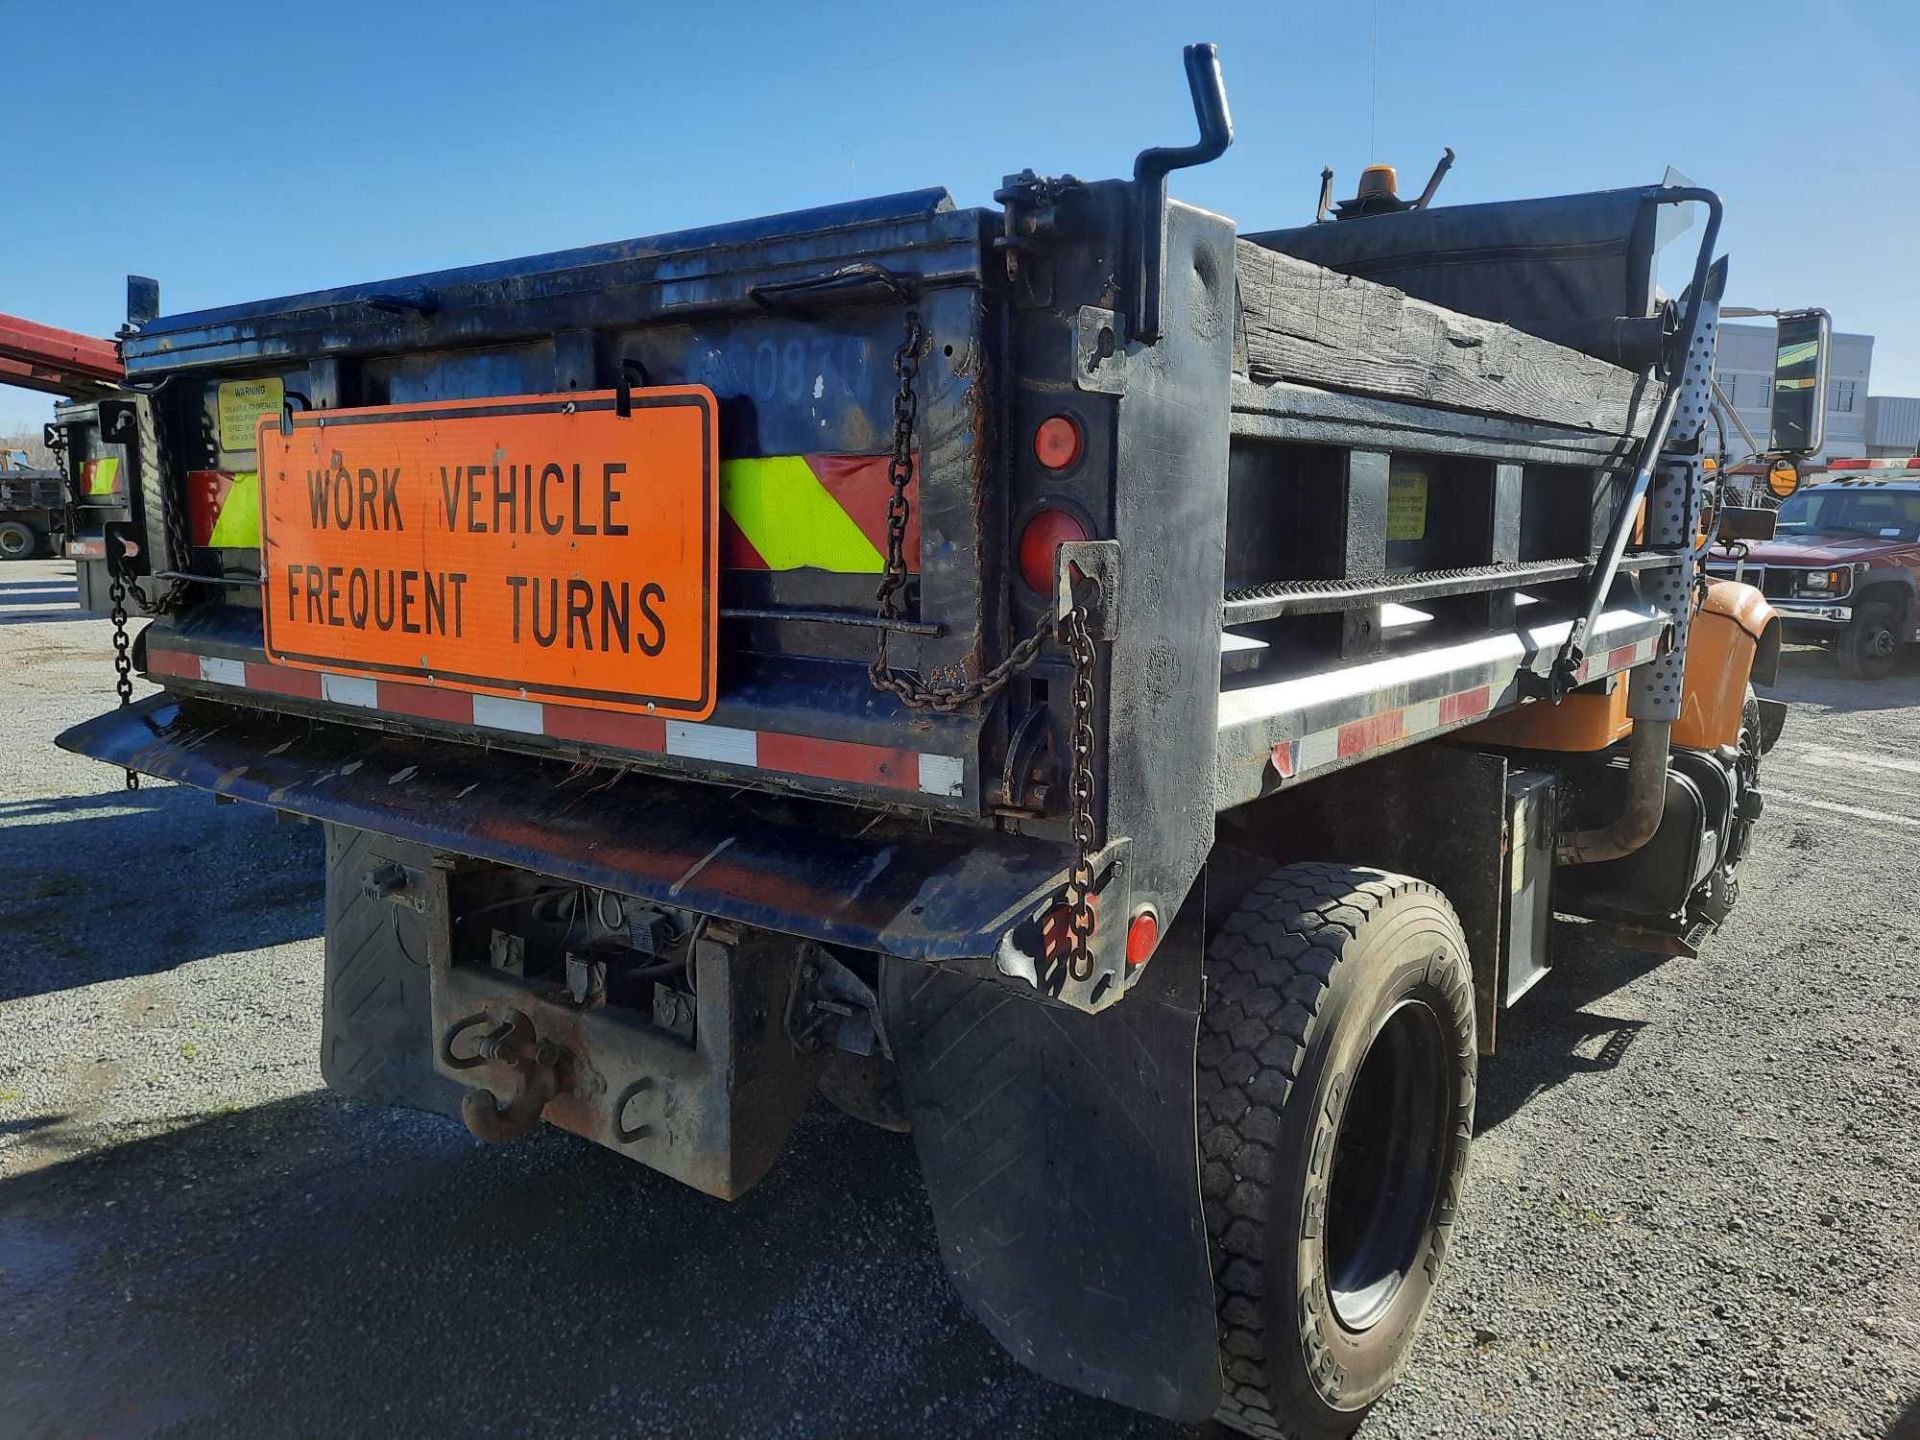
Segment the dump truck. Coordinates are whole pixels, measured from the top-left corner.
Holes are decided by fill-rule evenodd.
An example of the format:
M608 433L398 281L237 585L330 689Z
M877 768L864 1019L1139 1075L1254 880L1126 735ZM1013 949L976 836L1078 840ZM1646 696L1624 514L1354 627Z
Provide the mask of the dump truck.
M104 534L116 615L151 617L118 661L161 687L62 734L65 749L325 826L324 1079L345 1096L455 1115L488 1143L552 1124L726 1200L764 1176L814 1095L911 1137L954 1288L1014 1358L1054 1381L1146 1411L1272 1438L1348 1434L1404 1368L1457 1224L1481 1060L1551 963L1556 916L1662 953L1695 955L1734 901L1779 708L1753 694L1778 660L1779 624L1753 587L1703 577L1703 430L1725 260L1714 255L1721 203L1703 188L1655 186L1486 205L1407 203L1380 169L1328 222L1255 232L1169 196L1170 176L1222 154L1233 134L1215 51L1186 52L1199 139L1142 151L1125 179L1010 174L989 209L934 190L166 317L142 294L122 345L130 393L98 402L130 510ZM1655 287L1655 221L1675 205L1706 217L1678 298Z
M129 479L139 471L138 433L132 417L143 402L131 396L103 395L59 402L47 432L65 477L68 525L61 553L75 564L77 605L97 615L110 616L116 612L114 573L121 567L107 563L107 539L110 528L128 545L138 549L131 525L136 498L129 493ZM148 601L158 602L160 593L122 587L119 624L124 624L128 598L142 614ZM149 454L146 474L156 478L163 472L157 456ZM182 551L192 539L182 535Z
M25 449L0 450L0 561L29 560L52 548L57 551L66 516L66 492L61 472L33 464Z

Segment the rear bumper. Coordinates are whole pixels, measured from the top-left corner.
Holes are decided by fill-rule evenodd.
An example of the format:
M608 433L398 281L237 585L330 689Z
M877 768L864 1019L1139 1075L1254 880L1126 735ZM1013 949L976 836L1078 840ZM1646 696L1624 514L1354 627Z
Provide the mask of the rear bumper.
M82 723L57 738L62 749L245 801L766 929L920 961L988 960L1003 937L1044 911L1065 881L1069 847L976 826L945 824L854 807L669 780L622 768L601 768L206 703L193 705L164 694Z
M1770 598L1769 602L1786 626L1804 624L1824 627L1844 626L1852 622L1853 614L1852 605L1777 598Z
M862 666L793 657L736 657L712 718L699 723L471 693L397 677L388 679L268 663L257 609L228 605L201 607L149 624L135 644L134 660L150 680L187 697L266 709L358 728L404 729L470 745L656 771L671 780L691 778L730 787L752 783L867 804L911 805L973 821L980 815L979 720L965 715L915 716L873 695Z

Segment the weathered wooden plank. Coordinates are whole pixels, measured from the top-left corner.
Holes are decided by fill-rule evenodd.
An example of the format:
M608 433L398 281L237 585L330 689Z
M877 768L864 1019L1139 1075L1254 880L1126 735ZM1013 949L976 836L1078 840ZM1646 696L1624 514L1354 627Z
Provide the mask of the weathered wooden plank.
M1444 309L1380 284L1336 272L1241 240L1237 242L1237 265L1245 352L1249 376L1257 382L1294 382L1615 434L1644 434L1661 389L1631 372L1506 326Z

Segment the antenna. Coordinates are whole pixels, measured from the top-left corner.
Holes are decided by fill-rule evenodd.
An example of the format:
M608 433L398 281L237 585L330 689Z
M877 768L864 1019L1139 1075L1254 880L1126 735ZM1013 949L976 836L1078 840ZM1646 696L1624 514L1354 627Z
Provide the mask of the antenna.
M1378 0L1373 0L1370 9L1369 27L1370 51L1369 147L1368 158L1370 165L1376 158L1378 74Z

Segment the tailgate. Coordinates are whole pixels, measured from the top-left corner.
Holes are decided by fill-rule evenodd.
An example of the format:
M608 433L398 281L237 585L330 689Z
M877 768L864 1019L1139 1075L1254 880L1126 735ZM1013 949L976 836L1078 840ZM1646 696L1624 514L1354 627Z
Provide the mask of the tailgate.
M886 628L892 665L947 679L978 672L998 609L982 576L983 525L1003 524L988 501L988 334L983 217L931 190L764 220L151 321L125 345L130 377L163 384L152 401L171 493L184 497L191 601L144 632L143 663L154 680L188 695L543 752L577 752L719 781L760 783L979 814L989 715L910 713L866 680L882 630L874 596L888 557L889 459L897 382L892 364L912 309L927 329L917 386L916 473L901 553L909 577L899 618ZM607 611L619 617L644 583L612 542L515 533L516 485L475 469L479 536L356 535L372 581L356 580L351 554L334 575L328 551L282 544L303 506L298 455L358 455L343 426L379 423L397 435L447 431L450 416L547 408L554 426L586 424L580 413L711 393L717 438L715 569L695 586L718 623L705 656L714 684L697 698L683 662L670 690L622 682L619 656L558 654L570 643L605 649ZM456 654L386 633L402 597L384 563L414 567L418 583L497 564L550 577L549 608L498 615ZM395 497L369 489L338 512L377 531ZM537 598L515 575L514 602Z

